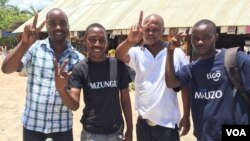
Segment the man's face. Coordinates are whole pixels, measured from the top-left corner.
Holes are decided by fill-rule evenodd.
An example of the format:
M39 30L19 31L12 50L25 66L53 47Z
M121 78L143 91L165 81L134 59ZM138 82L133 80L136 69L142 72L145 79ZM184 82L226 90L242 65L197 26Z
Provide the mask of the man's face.
M107 37L105 32L103 28L97 27L90 27L88 31L86 37L86 45L89 57L93 60L96 61L103 61L104 57L105 59L106 54L105 52L108 44L107 41Z
M194 26L193 28L191 38L191 43L198 55L203 56L201 55L206 55L211 53L211 51L215 49L215 44L217 37L216 33L214 33L214 30L211 25L205 24L200 24L202 25Z
M47 31L51 40L57 42L65 41L66 40L69 33L69 27L67 18L64 13L60 12L62 11L54 10L56 11L52 11L48 16L46 21L46 25Z
M157 18L153 16L149 18L144 21L144 25L148 25L143 28L143 39L145 44L149 45L153 45L161 41L163 33L163 25L159 19L160 18Z

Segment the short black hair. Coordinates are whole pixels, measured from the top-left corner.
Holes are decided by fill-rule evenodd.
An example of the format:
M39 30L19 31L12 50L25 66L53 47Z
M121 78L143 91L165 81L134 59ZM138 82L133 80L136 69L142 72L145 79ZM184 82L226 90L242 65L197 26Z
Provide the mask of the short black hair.
M216 24L212 21L208 19L203 19L194 24L194 27L204 24L209 25L211 26L214 32L215 35L217 31Z
M64 14L64 15L66 18L66 19L68 23L68 18L65 12L62 10L58 8L54 8L50 10L49 10L46 15L46 20L47 20L50 13L54 11L59 11Z
M86 28L84 36L86 37L90 28L95 27L102 28L105 32L106 35L106 30L103 25L102 25L98 23L93 23L91 24Z

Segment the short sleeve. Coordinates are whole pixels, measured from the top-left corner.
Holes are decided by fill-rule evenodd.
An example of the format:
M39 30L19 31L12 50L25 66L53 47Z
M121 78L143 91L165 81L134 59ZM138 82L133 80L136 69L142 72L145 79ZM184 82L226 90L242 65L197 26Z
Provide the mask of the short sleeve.
M36 46L36 43L32 45L27 51L22 58L21 61L22 62L24 66L28 67L31 63L33 51Z
M127 65L134 69L136 65L136 55L137 57L136 52L138 50L135 50L139 47L138 46L136 47L131 47L128 52L129 56L130 56L130 60L128 64Z
M185 65L189 64L189 62L188 58L184 52L179 48L176 48L174 52L174 63L175 71L177 72L179 70Z
M188 85L189 84L190 84L191 79L192 81L191 72L190 65L185 65L185 66L181 68L181 69L176 72L176 76L177 78L180 82L180 87L183 87Z
M82 65L80 61L79 63L75 64L72 70L72 74L70 76L68 80L67 87L68 89L73 88L83 88L83 84L84 76L83 70L84 68L80 66Z
M119 78L118 76L119 80L118 78L119 89L129 88L128 87L128 86L131 81L131 79L128 71L128 67L122 62L118 60L118 74Z

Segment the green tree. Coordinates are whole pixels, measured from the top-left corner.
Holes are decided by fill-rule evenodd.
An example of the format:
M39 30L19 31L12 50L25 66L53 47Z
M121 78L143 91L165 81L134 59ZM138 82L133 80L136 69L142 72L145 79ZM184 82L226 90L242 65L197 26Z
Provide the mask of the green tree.
M16 6L7 5L8 1L9 0L0 0L0 29L3 31L7 31L11 32L15 29L10 29L10 27L18 23L23 23L33 16L33 15L28 14L24 12L23 12ZM11 47L15 46L15 44L17 41L17 37L13 35L14 36L2 37L0 40L0 45L4 45L7 44L11 46Z
M9 0L0 0L0 7L2 7L6 6Z
M28 20L30 17L31 19L31 15L25 14L27 13L22 13L18 7L10 6L6 6L2 8L0 8L0 29L8 29L11 24L13 24L13 23L18 21L19 22L24 22Z

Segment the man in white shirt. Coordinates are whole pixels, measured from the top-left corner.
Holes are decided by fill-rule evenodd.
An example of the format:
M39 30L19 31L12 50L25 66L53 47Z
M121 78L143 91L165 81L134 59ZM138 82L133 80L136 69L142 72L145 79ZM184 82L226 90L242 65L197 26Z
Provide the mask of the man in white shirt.
M136 127L137 141L179 141L180 139L178 130L178 126L183 129L181 135L186 135L190 128L190 123L189 116L190 110L188 100L188 88L183 88L182 93L184 112L183 118L180 121L180 115L177 97L175 90L167 87L165 81L165 65L167 52L166 51L167 43L162 41L162 36L164 32L164 22L161 16L156 14L152 14L146 17L142 26L143 13L141 12L139 20L139 24L131 27L131 30L126 40L119 45L116 50L116 57L126 63L135 70L136 74L134 84L135 82L135 105L139 115ZM179 70L184 65L188 63L188 59L182 50L178 49L175 53L175 70ZM137 47L131 47L133 46L143 40L142 44Z

